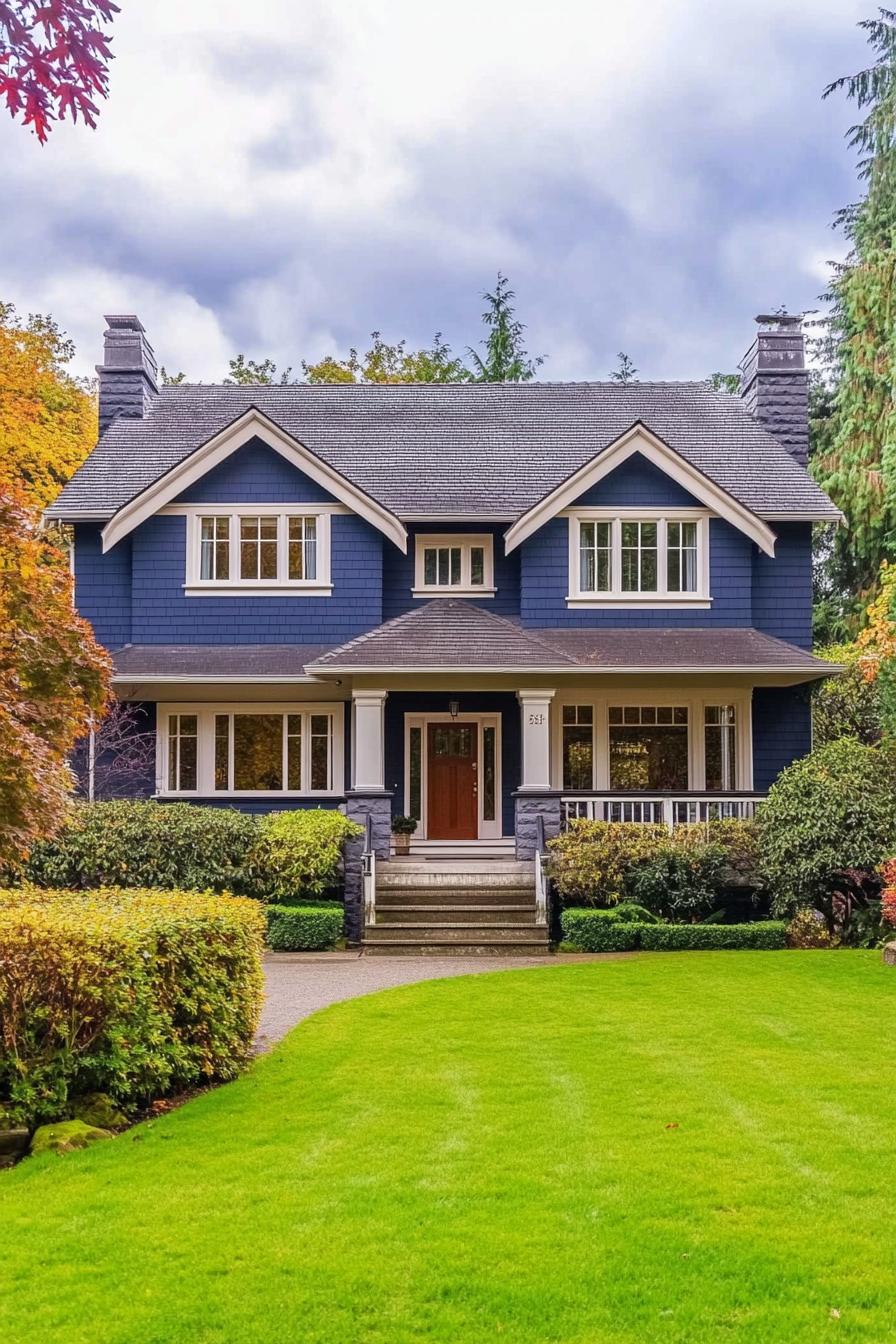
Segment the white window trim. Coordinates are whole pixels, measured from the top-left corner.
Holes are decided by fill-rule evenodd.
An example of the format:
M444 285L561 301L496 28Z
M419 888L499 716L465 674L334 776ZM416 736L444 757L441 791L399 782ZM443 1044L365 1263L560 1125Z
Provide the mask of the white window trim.
M446 533L442 534L417 534L415 541L415 579L411 594L416 597L490 597L495 595L494 574L493 538L492 534ZM461 548L461 581L459 585L426 585L424 581L424 553L427 548L447 546ZM480 546L484 551L483 564L483 584L474 586L471 582L471 549Z
M585 508L566 511L569 533L569 590L566 600L567 606L586 609L609 609L621 606L636 606L646 609L706 609L711 607L709 545L709 511L693 509L605 508ZM624 592L621 587L621 534L623 521L657 522L657 552L658 586L655 592ZM580 534L582 522L611 523L611 589L605 592L583 592L580 585ZM697 591L692 593L669 592L667 588L667 531L669 522L697 522Z
M330 518L334 512L346 512L340 508L298 502L293 504L215 503L188 506L176 512L186 514L186 577L182 588L187 596L230 596L251 594L255 596L328 596L332 593L331 570L331 539ZM276 517L278 521L278 574L286 575L288 571L288 518L313 516L316 521L317 574L315 580L265 579L246 579L239 577L239 517ZM201 518L227 516L230 520L230 580L205 580L201 579Z
M567 705L591 705L594 711L594 793L612 793L609 777L609 706L686 706L688 710L688 783L687 792L706 792L705 753L705 710L707 706L734 705L736 713L736 782L733 789L720 792L751 792L753 787L752 732L752 690L735 687L709 687L694 691L656 690L604 692L600 696L588 691L559 693L552 707L552 773L555 789L563 791L562 730L563 707Z
M502 839L503 827L502 757L502 713L488 714L432 714L424 715L405 713L404 718L404 813L410 815L410 754L411 728L421 728L421 814L415 839L428 839L428 725L433 724L475 723L477 728L477 839ZM495 819L487 821L483 818L482 764L483 760L483 729L492 726L495 730Z
M156 796L170 798L197 798L262 800L292 798L335 798L344 795L344 702L320 703L293 701L287 702L173 703L159 704L156 740ZM310 781L310 715L328 714L332 717L331 761L331 788L326 790L311 789L270 791L255 790L216 790L214 786L215 746L215 716L222 714L301 714L309 718L309 731L302 731L302 779ZM195 714L197 718L197 788L193 790L168 790L168 717L180 714ZM231 772L232 768L233 737L231 733Z

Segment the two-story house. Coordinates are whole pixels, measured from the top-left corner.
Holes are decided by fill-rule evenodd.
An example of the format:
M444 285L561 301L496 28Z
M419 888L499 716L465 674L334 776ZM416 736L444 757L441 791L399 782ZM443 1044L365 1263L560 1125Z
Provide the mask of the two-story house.
M256 809L337 805L369 823L367 850L387 860L392 813L418 817L415 855L506 856L529 864L538 845L570 816L681 822L717 815L745 816L785 766L811 748L809 684L832 669L811 655L811 525L840 515L807 472L807 380L800 327L789 320L764 322L744 360L741 396L715 392L707 382L340 386L158 385L154 353L136 316L112 316L99 375L101 440L48 513L73 527L76 604L113 655L117 695L142 704L157 736L155 777L144 782L148 796ZM350 934L361 934L360 864L351 861L347 887Z

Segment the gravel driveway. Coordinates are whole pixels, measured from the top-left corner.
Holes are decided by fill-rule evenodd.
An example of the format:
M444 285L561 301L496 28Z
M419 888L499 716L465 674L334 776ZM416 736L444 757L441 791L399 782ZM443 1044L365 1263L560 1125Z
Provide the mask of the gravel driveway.
M397 986L437 978L524 968L547 968L577 960L595 961L593 956L574 956L525 958L503 957L366 957L356 953L335 953L310 954L270 953L265 956L266 998L257 1039L257 1050L262 1051L271 1046L299 1022L317 1010L336 1002Z

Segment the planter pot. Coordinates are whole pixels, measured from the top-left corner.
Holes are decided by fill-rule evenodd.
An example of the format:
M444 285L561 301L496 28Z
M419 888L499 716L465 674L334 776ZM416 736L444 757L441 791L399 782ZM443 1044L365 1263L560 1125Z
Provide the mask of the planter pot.
M397 833L393 835L394 850L396 855L409 855L411 835L404 833Z

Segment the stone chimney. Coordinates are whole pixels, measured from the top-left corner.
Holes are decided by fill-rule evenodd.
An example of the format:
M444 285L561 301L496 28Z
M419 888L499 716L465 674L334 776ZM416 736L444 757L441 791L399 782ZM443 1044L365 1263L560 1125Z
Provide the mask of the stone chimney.
M143 419L158 392L157 368L154 353L146 337L144 328L136 315L106 315L107 328L104 334L104 363L95 367L99 376L99 428L102 435L116 415Z
M756 316L760 328L741 365L740 394L750 412L787 450L802 465L807 464L809 443L808 420L808 375L805 364L805 349L801 315L776 314Z

